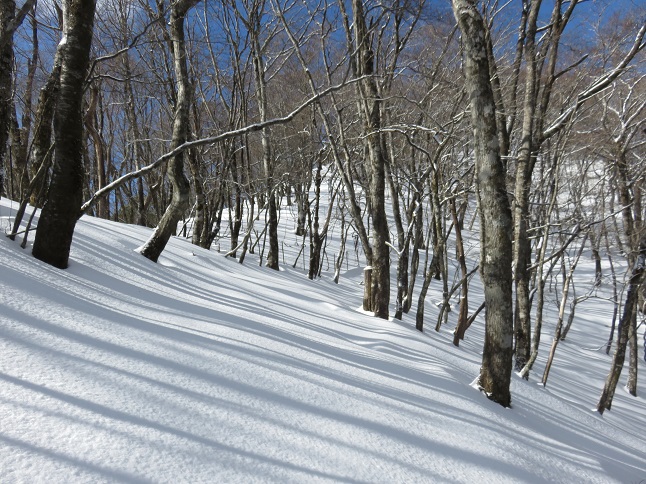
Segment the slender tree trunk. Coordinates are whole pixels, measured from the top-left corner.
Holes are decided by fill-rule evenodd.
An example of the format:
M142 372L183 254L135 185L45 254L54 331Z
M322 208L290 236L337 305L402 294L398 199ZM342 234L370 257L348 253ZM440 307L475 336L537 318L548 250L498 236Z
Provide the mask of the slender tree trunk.
M173 58L177 87L177 91L171 150L179 146L188 140L189 128L190 88L187 63L184 27L185 17L188 12L200 0L181 0L172 4L170 19L170 24L173 52ZM188 207L190 186L189 182L184 173L184 151L174 156L169 163L168 176L172 186L172 196L171 201L152 235L140 250L141 254L156 263L170 238L175 232L179 221Z
M418 299L418 302L416 314L416 329L421 332L423 332L424 320L425 300L432 277L432 274L429 265L429 247L427 244L426 249L426 253L422 285Z
M192 179L196 202L195 209L195 217L193 225L192 238L192 244L204 248L209 249L210 245L209 240L209 232L207 227L209 226L208 205L206 196L204 192L204 182L196 150L193 149L188 152L188 163Z
M409 299L408 290L409 249L411 237L411 230L404 230L401 214L399 200L399 195L395 185L394 176L388 164L386 166L388 183L391 196L393 216L397 232L397 240L399 256L397 266L397 289L395 318L401 320L406 299Z
M16 185L17 191L14 191L14 198L17 194L20 201L25 200L28 196L26 193L30 184L30 178L29 155L31 143L31 132L33 117L33 109L32 102L34 81L39 62L38 22L37 23L34 11L31 17L32 46L31 57L28 61L27 74L23 98L24 104L21 109L22 113L21 117L22 125L18 128L18 116L16 110L16 102L13 103L12 142L12 160L17 172L16 181ZM37 172L37 166L36 169L32 169L33 173Z
M235 177L234 192L233 196L230 193L228 198L229 202L229 220L231 236L231 248L234 249L238 244L240 231L242 227L243 209L243 200L241 191L242 181L242 177L240 174L240 168L236 160L236 154L231 152L231 158L233 165L231 169L232 176ZM234 259L236 256L236 250L231 255ZM233 198L233 207L231 207L231 199Z
M275 270L279 269L278 215L278 207L276 201L273 154L269 128L263 128L261 132L262 158L263 162L264 180L266 187L268 222L267 231L269 238L269 248L266 266ZM264 62L260 36L264 1L253 2L253 5L248 13L249 19L245 21L250 34L252 59L256 94L260 121L264 123L268 118L268 104L265 61Z
M468 273L465 256L461 225L457 214L455 198L451 198L450 203L451 214L453 218L456 236L456 255L460 266L462 278L461 290L459 308L458 321L455 329L453 343L455 346L459 346L459 341L463 340L467 328L468 316L468 280L467 275Z
M512 286L512 247L510 235L513 227L510 207L506 192L506 181L500 154L493 95L489 73L485 37L485 26L475 3L470 0L452 0L453 10L462 34L465 61L466 87L470 99L476 163L476 190L481 223L481 255L480 270L484 286L486 310L485 317L486 324L482 366L479 379L479 385L489 398L505 407L511 404L510 384L512 367L513 321Z
M64 21L63 38L59 46L61 65L59 94L54 116L55 148L54 161L48 197L40 217L33 248L33 256L58 268L67 268L75 225L80 215L84 175L83 154L83 118L82 114L83 86L89 63L89 56L92 40L95 5L95 0L65 0L64 5Z
M532 340L532 348L530 358L520 372L520 376L527 379L530 371L535 363L539 351L542 326L544 302L545 303L544 292L546 281L546 275L544 269L550 228L549 215L543 229L541 245L538 257L537 279L538 278L536 293L536 310L534 332ZM550 192L551 190L550 203L546 214L551 214L555 207L557 202L559 179L557 170L557 157L554 156L552 166L552 178L550 184Z
M616 327L616 323L620 307L618 292L618 283L611 251L610 250L609 238L607 232L604 235L607 256L611 273L613 293L613 316L612 316L610 332L606 346L605 353L609 354L614 339L614 335Z
M413 293L419 267L419 250L424 246L423 233L423 216L421 200L420 201L418 195L415 195L412 202L416 205L413 210L413 215L414 219L413 224L413 241L412 254L410 264L409 286L407 292L407 296L404 301L403 310L404 313L408 313L412 306Z
M94 149L96 175L97 173L95 192L106 186L106 158L104 142L99 129L97 119L97 110L100 93L99 86L93 85L90 89L90 97L87 110L84 117L84 125L91 138ZM101 197L97 203L97 210L96 215L101 218L109 219L109 197Z
M637 310L635 310L630 324L629 341L630 346L629 363L629 373L626 387L629 393L634 396L637 396L638 362L638 348L637 325Z
M620 321L618 331L619 335L617 345L609 374L607 378L599 401L597 406L597 410L601 415L606 409L611 410L612 402L614 395L625 360L626 349L630 335L631 323L637 312L638 295L639 289L644 280L646 272L646 235L642 237L640 245L640 252L633 268L625 303L622 317Z
M516 353L515 360L516 370L522 370L529 360L531 351L530 298L530 274L528 267L531 261L531 247L527 232L529 223L529 195L532 176L534 148L533 137L537 98L537 88L538 62L535 42L538 14L541 4L541 0L531 2L530 10L528 15L526 37L525 41L526 75L523 124L516 173L514 216L514 265L515 269L514 278L516 290L515 323L515 333Z
M322 158L318 156L314 182L315 197L313 210L307 209L309 216L312 221L310 225L310 260L308 273L308 277L311 281L316 278L318 273L321 262L322 237L319 230L320 189L322 181ZM303 197L307 198L306 192L303 190Z
M144 160L143 151L141 147L142 139L138 124L138 121L135 108L135 100L131 77L130 56L127 52L122 56L125 75L124 83L126 96L126 114L130 127L130 131L133 138L132 142L133 146L135 168L139 170L142 165L147 165L146 160ZM144 191L143 177L137 177L137 225L147 226L147 206Z
M570 287L572 283L574 272L581 256L582 252L585 247L586 240L584 239L574 260L567 274L563 274L564 279L561 299L555 333L548 358L542 379L543 386L546 385L549 374L558 344L564 337L563 334L563 323L565 310ZM565 264L563 261L563 269L565 272Z

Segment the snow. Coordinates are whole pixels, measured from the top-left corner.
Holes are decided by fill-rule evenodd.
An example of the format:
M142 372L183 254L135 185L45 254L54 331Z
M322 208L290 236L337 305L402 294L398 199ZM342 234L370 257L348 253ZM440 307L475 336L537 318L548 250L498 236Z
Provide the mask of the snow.
M279 273L257 266L257 256L248 255L243 265L214 251L200 249L174 237L156 265L135 252L152 230L83 216L77 225L69 269L62 271L46 265L5 237L0 237L0 482L242 482L386 482L640 482L646 478L646 406L642 397L635 398L618 389L612 408L601 417L594 411L611 359L597 348L607 337L609 303L597 299L580 304L569 338L560 344L546 389L538 385L546 357L544 349L528 382L514 376L511 409L500 408L471 386L479 368L482 344L482 316L477 319L460 348L453 347L451 330L432 331L437 313L430 293L426 311L426 334L414 330L414 310L401 321L382 321L357 310L362 300L361 270L350 268L335 286L330 272L315 282L286 262ZM542 341L549 346L556 308L549 304ZM3 229L17 206L3 199L0 204ZM478 285L474 282L470 302L477 308Z

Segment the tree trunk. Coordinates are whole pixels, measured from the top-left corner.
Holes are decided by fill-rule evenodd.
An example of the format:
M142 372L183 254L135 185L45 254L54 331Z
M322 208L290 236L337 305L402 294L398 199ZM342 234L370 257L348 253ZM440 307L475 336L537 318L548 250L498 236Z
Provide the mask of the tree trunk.
M419 267L419 250L424 246L423 233L423 214L421 200L419 200L419 196L415 194L412 203L416 204L413 213L414 221L412 222L414 226L413 233L413 244L410 265L409 286L407 290L407 297L404 301L403 312L408 313L412 306L413 293Z
M462 34L465 62L466 86L470 99L476 163L476 190L481 223L481 256L480 269L484 286L486 310L485 317L486 325L482 367L479 378L479 385L489 398L505 407L511 405L510 384L512 367L513 319L512 290L512 245L510 235L513 227L510 207L506 192L505 174L500 156L493 95L489 74L485 38L485 26L475 4L468 0L452 0L453 10Z
M91 138L94 150L96 166L95 167L97 176L96 181L95 192L106 186L106 156L104 144L97 121L97 109L99 101L100 91L98 85L93 85L90 89L90 97L87 110L84 117L84 121L85 127ZM109 208L109 197L101 197L97 203L97 210L96 215L101 218L108 219L110 215Z
M191 149L188 154L188 163L192 179L196 202L195 205L195 215L192 233L192 244L206 249L210 249L209 232L209 214L208 205L204 189L204 180L202 174L200 165L197 154L196 149Z
M310 224L310 260L308 274L308 279L313 280L317 277L321 263L321 253L323 240L319 231L319 215L322 177L322 158L319 156L317 160L317 164L314 181L314 187L315 193L314 206L312 210L307 206L307 212L311 221ZM299 202L299 206L307 200L307 192L303 191ZM310 202L306 202L308 206Z
M564 338L563 331L563 323L565 310L570 287L573 283L573 275L583 250L585 247L586 239L584 238L577 254L567 274L563 274L564 279L561 299L555 333L548 358L542 379L543 386L545 386L548 378L558 344ZM565 272L565 255L563 255L563 269Z
M184 26L185 16L192 7L197 4L200 0L182 0L172 4L170 19L170 26L172 41L174 67L177 85L177 96L173 126L171 151L188 140L189 131L190 86L187 65ZM184 173L184 151L174 156L169 164L168 176L172 186L172 197L170 203L152 235L140 250L141 254L152 261L156 262L170 238L175 232L179 221L188 207L190 185Z
M637 309L633 315L630 325L629 342L630 346L629 363L629 373L626 387L629 393L634 396L637 396L637 387L638 365L637 319Z
M25 103L21 108L22 113L21 118L22 125L18 128L18 116L16 110L16 103L14 100L12 111L12 144L11 155L13 164L17 172L13 192L14 200L16 196L22 201L28 197L26 193L30 184L29 156L31 140L31 131L33 116L33 109L32 102L34 81L39 62L38 24L34 13L31 18L32 44L32 50L31 57L28 61L27 74L23 98ZM33 174L37 171L33 169Z
M453 345L459 346L459 341L463 340L467 328L468 316L468 274L465 256L461 225L457 214L455 198L451 198L450 203L451 214L453 218L456 236L456 256L460 266L462 278L459 308L458 321L454 333Z
M627 344L630 336L631 323L636 314L639 289L644 280L644 276L646 273L646 236L643 235L640 246L640 252L633 268L623 313L618 330L619 335L617 345L609 374L607 378L599 401L597 406L597 410L601 415L606 409L610 410L617 384L624 364Z
M399 201L399 195L395 183L394 176L388 163L386 169L392 204L392 209L397 235L398 252L399 254L397 266L397 289L395 318L401 320L404 308L405 302L409 298L408 291L409 249L411 237L411 230L405 231L402 220Z
M546 253L547 249L550 230L549 216L543 228L542 239L538 259L536 291L536 308L534 332L533 338L531 342L532 346L531 353L529 359L520 372L520 376L528 380L530 371L535 363L539 351L542 327L543 313L545 299L544 294L547 275L544 270ZM552 166L552 176L549 187L550 195L550 204L546 213L551 214L556 206L558 195L559 178L557 172L557 157L554 156ZM550 267L548 274L552 271Z
M13 63L13 32L6 40L0 44L0 196L6 193L6 189L4 181L5 176L5 157L7 152L7 148L12 108ZM5 33L15 18L15 10L16 6L14 0L0 0L0 32L4 41Z
M416 329L421 332L423 332L425 303L425 300L432 277L432 274L429 265L429 247L427 244L426 249L426 253L425 264L423 274L423 280L422 285L418 299L418 302L416 314Z
M75 225L80 215L84 175L83 154L83 118L82 114L83 86L89 63L89 56L92 40L95 5L95 0L65 0L64 5L64 14L65 18L63 36L59 46L61 65L59 94L54 116L55 148L53 169L48 197L40 217L33 248L33 256L60 269L68 266L69 256Z
M532 179L534 147L533 138L537 96L537 88L538 62L535 41L537 26L537 19L541 0L531 2L527 23L525 54L527 70L525 88L524 113L516 173L514 217L514 265L515 269L514 280L516 289L515 326L514 330L515 334L516 352L515 362L517 371L522 370L529 360L531 351L530 295L530 274L528 267L531 261L531 245L528 237L529 213L529 195Z
M263 169L266 187L268 221L267 230L269 238L269 248L266 266L275 270L279 269L278 215L278 208L276 200L272 147L269 128L262 128L261 135ZM263 58L264 53L261 44L261 24L263 13L263 2L253 2L252 8L248 13L249 18L246 22L250 37L251 54L253 65L255 87L260 121L264 122L269 118L265 62Z
M138 169L147 164L147 160L144 159L143 150L141 146L142 141L142 137L139 129L138 120L135 108L135 98L132 83L132 77L129 52L122 55L122 62L125 75L124 84L124 88L126 96L126 114L131 131L135 167ZM143 177L137 177L137 225L147 226L147 207L146 198L144 192ZM125 20L123 20L122 28L125 32Z
M372 287L371 291L372 301L372 310L378 318L388 319L390 294L390 258L387 244L389 237L385 207L385 174L386 156L383 149L381 137L381 100L374 75L374 56L361 0L353 0L354 24L357 76L368 76L358 83L360 109L366 135L370 169L369 202L372 221Z

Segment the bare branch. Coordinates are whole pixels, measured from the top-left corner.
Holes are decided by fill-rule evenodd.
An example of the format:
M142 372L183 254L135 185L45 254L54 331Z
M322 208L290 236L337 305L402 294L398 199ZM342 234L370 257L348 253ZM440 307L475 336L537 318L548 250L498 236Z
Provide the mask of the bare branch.
M18 11L15 16L12 22L9 23L6 27L0 38L0 49L4 49L4 46L10 41L11 37L21 24L28 13L33 7L35 3L35 0L26 0L22 7Z
M186 142L174 149L161 156L151 164L122 176L99 190L87 201L81 206L80 210L79 217L86 213L97 201L101 197L129 181L139 177L159 167L176 155L192 148L209 144L213 144L252 132L256 132L269 127L290 122L300 113L311 105L317 102L329 94L339 90L346 86L357 82L365 78L365 75L361 77L352 79L330 87L311 97L290 113L283 117L271 119L264 122L255 123L239 129L225 132L215 136L200 139Z
M546 140L561 130L574 116L580 107L590 98L607 88L615 79L621 75L635 56L643 49L646 44L642 43L646 32L646 23L640 29L636 37L631 49L617 66L610 72L601 78L586 90L578 95L573 105L568 108L542 133L541 137L542 141Z

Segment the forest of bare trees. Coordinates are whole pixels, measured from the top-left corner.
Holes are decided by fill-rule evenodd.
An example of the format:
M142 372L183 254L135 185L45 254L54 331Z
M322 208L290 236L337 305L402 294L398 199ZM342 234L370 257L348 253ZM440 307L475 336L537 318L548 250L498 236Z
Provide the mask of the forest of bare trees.
M208 249L226 237L229 256L243 263L248 252L260 252L261 263L274 270L284 263L277 233L282 207L291 206L298 213L296 230L309 279L320 277L331 220L340 223L340 250L330 258L338 281L347 247L355 240L366 259L364 308L382 319L415 311L417 330L445 325L453 298L460 299L453 344L458 345L476 316L483 310L487 324L479 385L493 401L509 407L512 370L528 379L542 338L553 338L542 382L546 386L551 365L576 316L576 304L592 296L602 282L613 288L615 312L606 350L615 354L598 411L609 409L625 358L629 361L629 392L637 395L638 319L643 311L646 250L646 118L645 7L629 2L617 9L610 1L386 0L238 0L207 1L74 0L26 1L0 0L0 164L0 194L20 204L14 224L5 231L11 239L33 240L33 256L57 267L67 268L75 223L83 214L155 228L140 254L156 262L172 234L189 237L194 245ZM554 335L542 334L543 308L550 289L559 295L559 318ZM430 283L442 286L443 300L437 321L429 322L423 308ZM579 258L595 258L596 279L574 283ZM469 306L469 285L478 272L486 297L481 307ZM467 246L463 233L478 230L479 250ZM43 208L37 223L32 226L33 208Z

